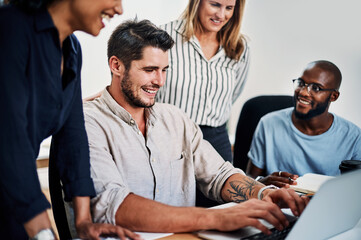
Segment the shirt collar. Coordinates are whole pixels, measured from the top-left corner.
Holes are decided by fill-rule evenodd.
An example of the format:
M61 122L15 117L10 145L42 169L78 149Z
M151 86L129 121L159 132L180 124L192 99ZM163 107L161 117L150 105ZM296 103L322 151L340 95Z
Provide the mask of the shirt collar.
M64 69L66 68L71 70L73 75L77 72L78 60L78 53L76 44L78 44L75 36L72 34L65 39L63 43L63 52L67 54L64 57ZM36 13L34 17L35 19L35 25L34 23L35 30L39 32L54 29L53 35L55 42L56 40L59 44L59 36L58 31L52 20L51 16L47 10L48 9L41 9Z
M174 26L175 31L176 31L183 36L184 36L184 29L186 20L184 19L180 20L177 20L176 23L175 28Z
M213 61L221 57L225 56L225 52L223 46L219 46L219 48L216 54L209 60L208 60L205 58L199 42L199 41L194 34L189 40L189 43L193 45L193 46L206 61ZM176 21L175 26L174 28L177 33L183 36L184 36L184 30L186 21L185 19L181 19Z
M122 106L118 104L108 91L108 87L106 87L103 92L99 100L104 101L104 102L109 108L113 113L129 125L133 125L135 121L129 112L126 111ZM155 122L155 121L157 117L153 108L154 107L149 107L151 108L145 108L145 112L147 121L147 127L152 126L154 126Z
M53 28L57 29L56 28L48 11L46 10L48 9L46 9L38 10L40 11L35 14L35 29L38 31L42 31L47 30Z
M39 10L39 12L35 14L35 29L38 31L44 31L52 29L56 30L57 34L57 39L59 38L58 35L58 31L55 25L54 24L52 19L49 13L46 9L41 9L43 10ZM66 48L76 55L77 53L76 46L77 42L76 38L74 34L72 34L66 38L63 43L63 47Z
M66 61L64 61L64 67L67 68L73 72L71 73L75 75L77 72L78 62L79 56L77 55L82 54L76 50L79 49L80 51L80 47L79 45L78 49L76 45L79 44L75 36L75 35L72 34L65 39L63 43L63 49L64 57Z

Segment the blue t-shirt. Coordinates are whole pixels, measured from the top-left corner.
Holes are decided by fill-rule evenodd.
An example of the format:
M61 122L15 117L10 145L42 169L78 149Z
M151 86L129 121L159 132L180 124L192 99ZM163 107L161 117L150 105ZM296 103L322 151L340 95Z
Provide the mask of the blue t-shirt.
M361 160L361 129L354 124L334 114L334 120L330 128L322 134L314 136L307 135L299 131L294 125L291 118L294 107L289 108L270 113L264 116L260 121L256 129L248 156L256 167L266 170L267 175L277 171L284 171L302 176L307 173L315 173L333 176L340 174L339 165L342 160Z

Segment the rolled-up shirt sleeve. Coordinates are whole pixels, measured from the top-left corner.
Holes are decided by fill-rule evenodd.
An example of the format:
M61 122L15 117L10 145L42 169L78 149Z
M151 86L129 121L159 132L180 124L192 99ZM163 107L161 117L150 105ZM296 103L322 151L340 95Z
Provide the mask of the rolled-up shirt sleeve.
M209 142L203 139L202 133L199 127L195 124L190 122L189 125L192 124L194 125L194 136L192 140L192 147L193 151L194 163L196 173L197 185L204 194L208 197L218 202L223 203L224 202L221 196L221 192L225 182L232 175L237 173L246 174L240 169L234 168L232 164L228 162L223 160L222 158Z

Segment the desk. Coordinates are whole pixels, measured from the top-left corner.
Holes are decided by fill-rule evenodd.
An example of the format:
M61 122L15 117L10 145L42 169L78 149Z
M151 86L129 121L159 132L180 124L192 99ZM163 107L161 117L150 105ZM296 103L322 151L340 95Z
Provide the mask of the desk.
M41 158L43 159L38 158L36 162L37 168L44 168L49 166L49 159L47 158Z
M49 163L49 157L50 147L50 143L51 139L49 138L47 139L46 139L41 143L39 152L36 163L37 164L37 168L41 168L48 167Z

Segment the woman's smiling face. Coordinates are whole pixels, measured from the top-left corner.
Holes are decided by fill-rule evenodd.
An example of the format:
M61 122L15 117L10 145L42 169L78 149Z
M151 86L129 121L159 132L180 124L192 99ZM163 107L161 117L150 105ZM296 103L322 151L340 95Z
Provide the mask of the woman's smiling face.
M236 2L236 0L201 0L200 5L198 11L198 15L200 22L202 26L203 32L207 33L212 32L216 33L220 31L225 24L232 18Z
M72 25L76 30L80 30L95 36L99 34L101 29L105 26L103 22L103 18L110 18L117 14L122 14L123 10L122 5L122 0L71 0L70 3L70 8L72 13L74 17L73 20Z

